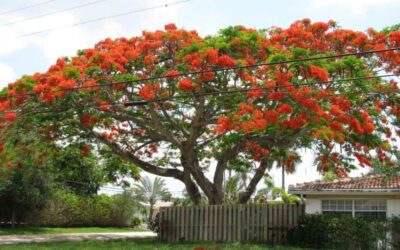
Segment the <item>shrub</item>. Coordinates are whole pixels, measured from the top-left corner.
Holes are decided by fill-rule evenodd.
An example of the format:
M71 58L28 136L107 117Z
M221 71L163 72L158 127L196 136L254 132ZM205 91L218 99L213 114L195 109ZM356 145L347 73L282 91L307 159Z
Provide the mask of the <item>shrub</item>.
M386 244L386 238L387 236L385 228L388 228L389 223L386 221L372 221L360 218L354 218L350 216L342 216L338 217L317 215L305 215L300 220L298 226L289 233L288 240L290 244L305 247L329 249L376 249L378 239L381 244Z
M136 227L142 224L143 220L138 217L134 216L136 217L133 217L131 223L131 227Z
M394 249L400 249L400 216L397 216L392 218L392 242Z
M89 196L79 196L75 194L67 192L57 192L46 208L34 211L27 219L27 223L31 225L42 226L125 226L130 226L132 222L132 216L136 209L139 209L130 193L125 193L112 196L101 195Z

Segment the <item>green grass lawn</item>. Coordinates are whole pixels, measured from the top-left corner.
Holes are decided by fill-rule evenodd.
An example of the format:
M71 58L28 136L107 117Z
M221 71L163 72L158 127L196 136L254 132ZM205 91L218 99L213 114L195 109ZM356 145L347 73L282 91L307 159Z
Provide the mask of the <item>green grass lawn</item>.
M300 248L280 247L268 247L267 245L257 244L241 244L237 243L227 244L203 243L205 244L195 243L168 244L157 242L157 240L148 238L142 239L131 239L121 240L99 241L89 240L91 241L75 242L57 242L47 243L25 244L2 246L0 244L0 250L29 250L33 249L38 250L74 249L85 250L120 250L124 249L151 250L164 250L168 249L181 250L185 249L208 250L221 250L225 249L240 250L262 250L268 249L281 250L285 249L292 250L300 250ZM201 248L196 246L205 246L205 248Z
M144 231L148 231L143 229L127 228L105 227L76 227L66 228L34 227L24 227L22 228L18 228L14 229L8 228L0 228L0 235L13 235L18 234L18 235L22 234L26 235L31 234L51 234L72 233L97 233L120 232L127 232Z

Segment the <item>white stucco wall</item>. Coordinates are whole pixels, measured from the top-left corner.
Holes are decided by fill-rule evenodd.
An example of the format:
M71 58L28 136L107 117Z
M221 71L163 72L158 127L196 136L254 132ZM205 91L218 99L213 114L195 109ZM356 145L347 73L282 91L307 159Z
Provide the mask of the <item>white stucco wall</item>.
M321 200L319 199L315 199L309 198L311 199L306 199L305 213L306 212L308 214L313 214L317 213L321 214Z
M388 199L387 202L387 217L389 217L389 218L393 216L400 216L400 199L394 200L396 199Z

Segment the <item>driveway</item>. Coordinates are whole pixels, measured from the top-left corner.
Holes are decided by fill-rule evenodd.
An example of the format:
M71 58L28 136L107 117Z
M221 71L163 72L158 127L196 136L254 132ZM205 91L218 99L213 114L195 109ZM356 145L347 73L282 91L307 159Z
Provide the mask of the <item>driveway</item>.
M0 245L8 244L29 243L45 242L62 241L71 241L94 240L109 240L120 239L133 238L156 237L157 234L150 232L123 232L121 233L82 233L60 234L48 234L26 235L18 235L0 236Z

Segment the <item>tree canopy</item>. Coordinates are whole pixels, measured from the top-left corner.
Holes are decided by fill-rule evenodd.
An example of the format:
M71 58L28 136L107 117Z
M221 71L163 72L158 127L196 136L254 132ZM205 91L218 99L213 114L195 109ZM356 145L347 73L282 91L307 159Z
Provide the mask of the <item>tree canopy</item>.
M79 51L77 56L61 58L45 72L23 77L10 85L1 92L0 102L2 147L12 147L6 136L10 129L36 131L44 140L86 143L85 151L92 150L94 145L101 145L111 154L155 175L174 178L183 182L193 201L198 204L201 200L200 189L207 197L210 204L221 204L224 199L223 182L224 172L233 160L253 169L251 179L239 198L240 202L247 202L268 168L283 152L304 149L314 150L318 167L321 171L333 170L340 177L358 166L372 166L372 157L391 167L399 133L400 115L399 89L396 81L381 74L400 74L400 31L393 30L383 33L372 29L362 32L339 28L334 21L312 23L308 18L295 22L287 28L274 27L264 30L255 30L240 26L224 28L217 35L201 37L196 31L181 30L172 24L165 25L165 30L145 31L139 36L129 38L105 39L92 48ZM213 179L206 178L205 171L214 171Z

